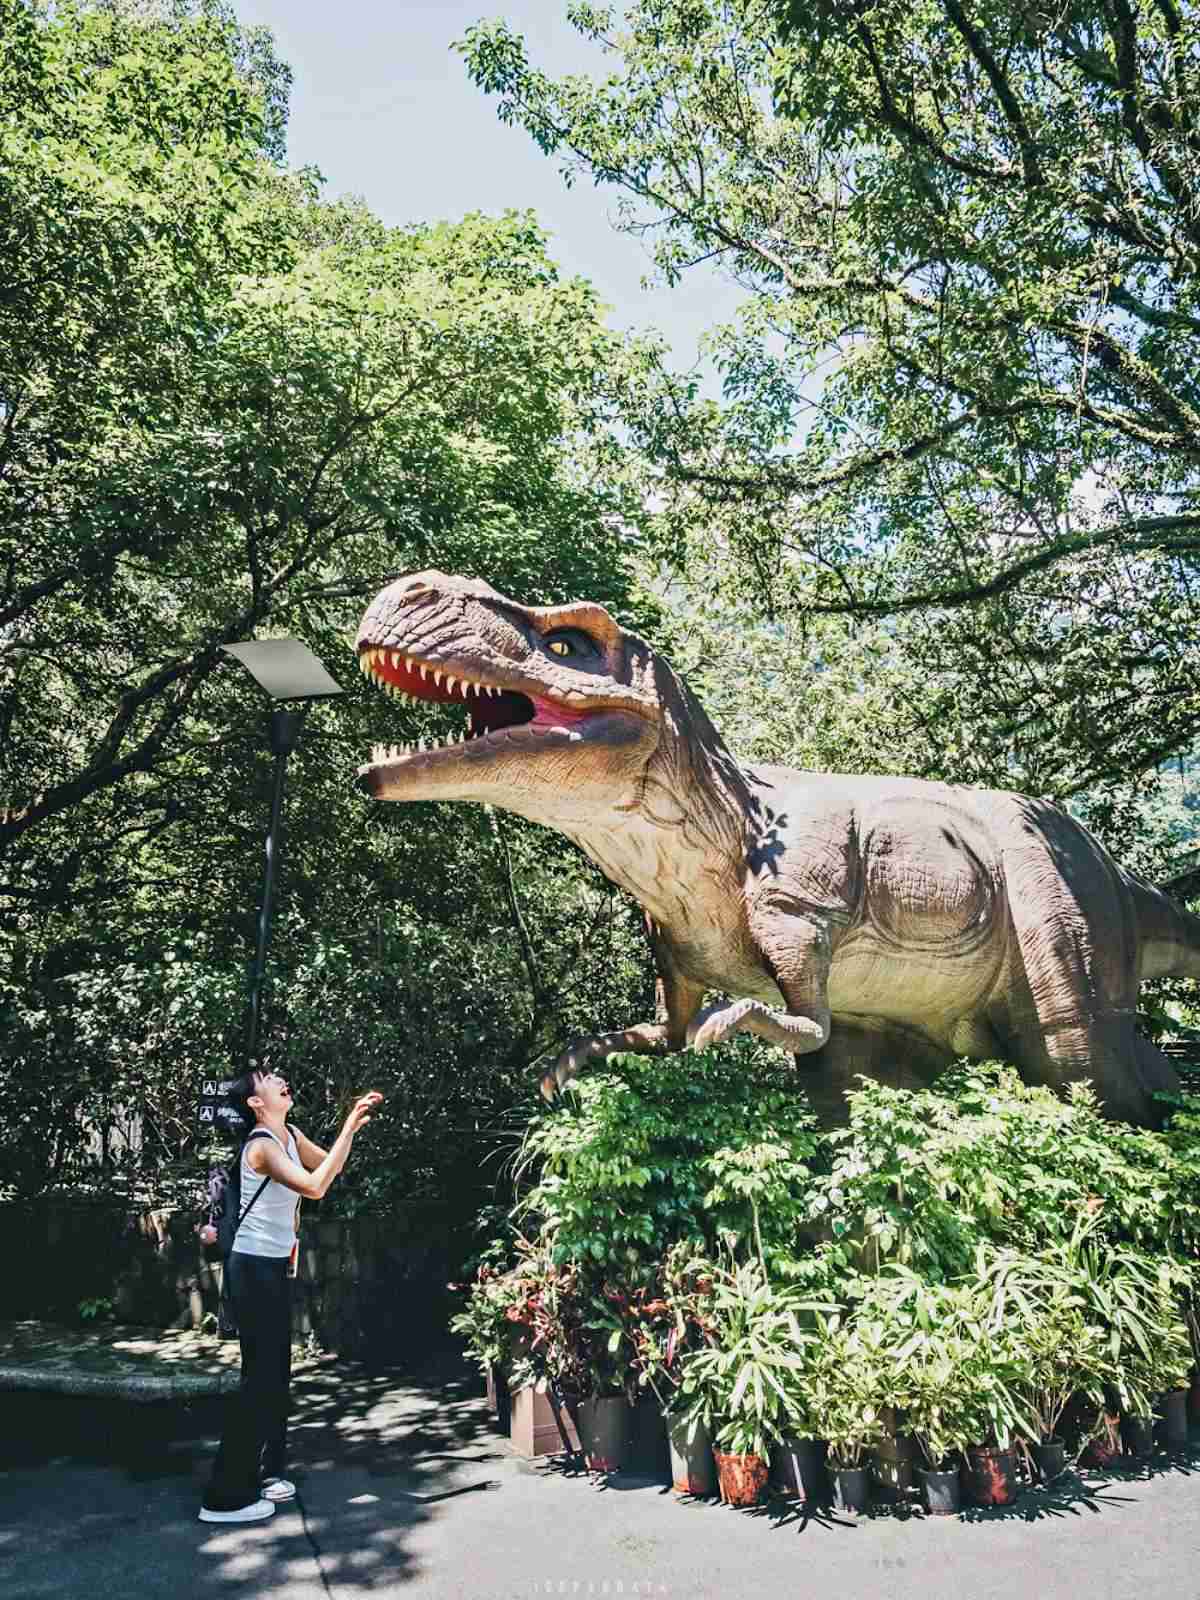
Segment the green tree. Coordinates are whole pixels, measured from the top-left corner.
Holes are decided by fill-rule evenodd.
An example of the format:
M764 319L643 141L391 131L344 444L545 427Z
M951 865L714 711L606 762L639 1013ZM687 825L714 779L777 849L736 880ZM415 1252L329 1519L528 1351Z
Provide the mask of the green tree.
M618 383L639 359L604 330L591 288L560 276L530 215L388 229L357 202L324 203L312 176L280 168L285 78L265 39L238 31L215 4L33 6L5 0L0 129L0 609L0 1106L14 1129L0 1182L35 1189L100 1173L147 1181L192 1144L191 1099L200 1074L236 1062L268 784L259 694L219 653L221 643L259 633L299 634L348 687L338 706L314 710L290 770L282 896L272 960L268 1051L290 1071L307 1070L306 1103L326 1116L352 1077L376 1076L395 1107L394 1137L370 1198L382 1206L425 1139L420 1193L431 1193L454 1127L470 1129L528 1092L530 1060L575 1031L617 1023L647 983L642 930L561 840L473 810L368 806L351 781L372 742L428 734L437 710L393 703L360 680L346 637L386 574L425 565L477 573L528 599L596 594L625 616L650 615L630 576L641 511L608 442ZM140 1150L117 1152L108 1132L130 1116L142 1126Z
M1197 16L1167 0L1048 8L987 3L766 5L760 0L644 0L623 8L571 5L573 21L613 62L604 80L549 80L504 23L480 24L464 41L471 76L565 168L622 190L624 225L652 238L660 275L674 283L698 261L716 261L748 291L740 322L712 336L726 404L702 401L694 381L667 378L644 392L639 439L658 466L671 539L694 580L714 551L713 577L771 616L889 619L884 638L933 690L920 709L931 729L949 723L977 753L961 775L1064 795L1147 772L1193 742L1200 718L1192 640L1197 626L1198 304Z

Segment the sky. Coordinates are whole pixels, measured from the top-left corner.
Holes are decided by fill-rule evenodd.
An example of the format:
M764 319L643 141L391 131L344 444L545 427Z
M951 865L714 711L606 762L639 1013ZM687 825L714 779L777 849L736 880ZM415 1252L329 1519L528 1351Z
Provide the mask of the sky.
M234 1L242 22L271 27L279 53L294 71L288 141L290 165L316 165L327 179L326 195L359 194L384 221L392 224L455 219L470 211L534 210L550 236L550 250L564 272L588 277L610 310L609 325L619 329L658 328L666 338L678 367L689 368L697 362L699 341L706 328L732 318L743 293L709 267L694 268L677 288L645 290L640 282L652 269L645 245L612 227L618 192L581 181L568 190L555 160L544 155L522 129L502 125L491 101L469 82L462 59L451 48L473 22L499 14L526 38L533 62L553 76L603 69L604 56L566 23L564 0L241 0Z

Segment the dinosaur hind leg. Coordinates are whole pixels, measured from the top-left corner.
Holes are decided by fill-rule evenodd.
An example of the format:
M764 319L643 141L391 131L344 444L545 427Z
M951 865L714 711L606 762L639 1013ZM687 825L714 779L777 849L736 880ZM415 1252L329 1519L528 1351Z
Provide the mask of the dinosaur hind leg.
M1154 1092L1178 1089L1178 1079L1163 1055L1137 1034L1135 1020L1139 971L1138 929L1132 903L1115 869L1097 848L1067 837L1006 854L1009 902L1021 971L1016 974L1009 1018L1023 1075L1060 1090L1073 1081L1091 1080L1108 1116L1149 1126L1162 1119Z

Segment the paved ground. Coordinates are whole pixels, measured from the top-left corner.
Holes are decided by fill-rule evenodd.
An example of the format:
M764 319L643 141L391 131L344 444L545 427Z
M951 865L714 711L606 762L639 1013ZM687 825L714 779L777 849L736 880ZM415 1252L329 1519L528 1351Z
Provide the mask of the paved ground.
M298 1383L294 1438L300 1500L260 1527L220 1531L194 1520L214 1441L215 1400L191 1407L182 1439L178 1406L168 1429L156 1407L7 1394L0 1399L0 1591L5 1600L196 1600L254 1595L269 1600L345 1600L385 1591L419 1600L532 1600L536 1596L654 1596L733 1600L828 1594L835 1600L1010 1600L1017 1591L1050 1600L1200 1600L1200 1483L1189 1464L1160 1462L1140 1473L1072 1480L1054 1496L1027 1492L1016 1508L936 1521L895 1509L866 1519L807 1518L781 1505L756 1513L676 1500L668 1491L641 1483L598 1485L546 1463L517 1459L492 1427L474 1377L453 1376L418 1383L327 1364L313 1369Z

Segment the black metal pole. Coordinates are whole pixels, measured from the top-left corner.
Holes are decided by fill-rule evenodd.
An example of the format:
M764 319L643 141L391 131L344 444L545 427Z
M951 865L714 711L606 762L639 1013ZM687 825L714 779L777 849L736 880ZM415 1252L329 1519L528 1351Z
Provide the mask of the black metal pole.
M269 728L270 746L275 758L271 814L265 849L265 871L257 927L256 945L250 983L250 1002L246 1041L246 1070L254 1070L257 1066L258 1043L261 1023L262 996L266 959L282 841L282 806L287 759L297 744L307 708L303 706L298 709L277 708L271 712Z

